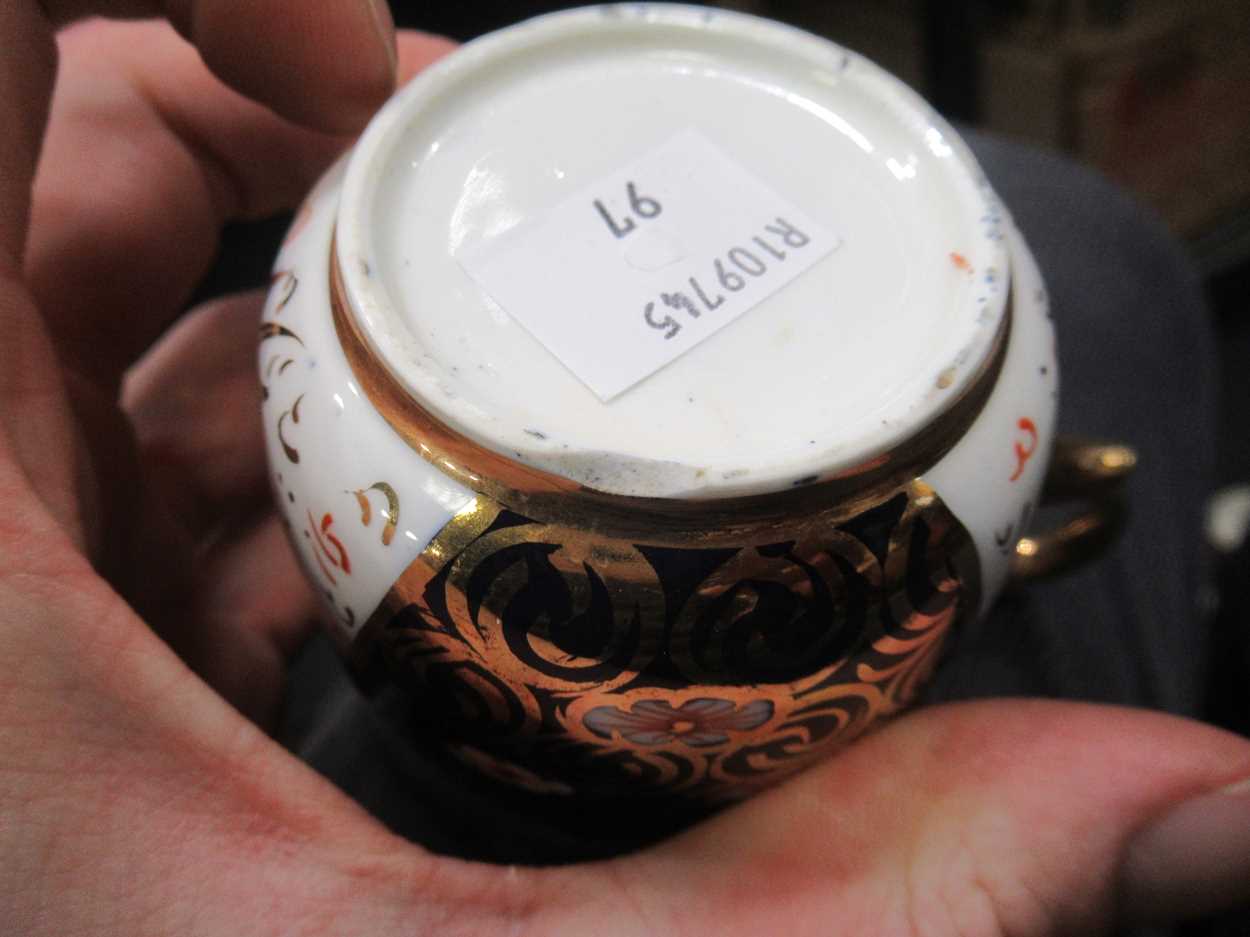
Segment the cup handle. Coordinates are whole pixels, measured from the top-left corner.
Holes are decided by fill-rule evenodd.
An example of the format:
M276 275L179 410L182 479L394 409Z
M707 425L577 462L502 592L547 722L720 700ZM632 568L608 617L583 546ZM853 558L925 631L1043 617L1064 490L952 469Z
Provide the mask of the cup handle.
M1016 584L1063 574L1094 558L1115 540L1128 514L1122 485L1137 465L1137 453L1127 445L1092 441L1069 436L1059 436L1056 440L1041 496L1042 504L1084 502L1082 511L1057 527L1019 539L1010 561L1010 582Z

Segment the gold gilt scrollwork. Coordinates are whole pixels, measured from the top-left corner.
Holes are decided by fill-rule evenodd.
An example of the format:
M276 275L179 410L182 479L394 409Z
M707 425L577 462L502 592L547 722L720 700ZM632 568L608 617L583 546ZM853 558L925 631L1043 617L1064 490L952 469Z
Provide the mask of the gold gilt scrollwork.
M945 637L961 612L975 609L980 583L971 538L924 482L915 481L872 500L851 517L819 514L767 532L766 541L733 548L631 543L575 527L534 521L481 497L448 524L394 588L366 628L399 678L411 683L455 744L470 744L519 769L510 778L536 778L531 787L609 794L645 790L685 793L707 800L730 799L766 786L838 748L913 700L937 660Z
M953 624L980 602L979 568L970 535L918 476L963 438L995 386L1012 327L1010 303L984 364L944 413L893 449L836 474L797 479L791 487L769 493L705 500L623 496L593 489L481 445L453 429L420 404L377 357L355 321L336 259L330 266L331 310L336 334L363 392L386 421L424 460L477 494L475 501L446 525L393 587L354 641L357 660L378 653L429 712L428 725L466 758L536 790L612 795L675 791L710 800L733 798L764 786L841 746L914 699Z

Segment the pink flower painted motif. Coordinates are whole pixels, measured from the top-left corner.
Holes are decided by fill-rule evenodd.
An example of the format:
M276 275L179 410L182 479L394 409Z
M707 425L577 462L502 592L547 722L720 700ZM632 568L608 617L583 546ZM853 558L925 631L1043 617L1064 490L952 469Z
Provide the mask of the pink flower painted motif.
M738 707L730 700L711 698L695 698L674 709L668 701L656 699L636 702L627 711L614 706L600 706L590 710L584 717L585 726L599 736L610 739L615 730L624 739L635 744L651 746L669 743L676 740L693 747L706 747L719 745L729 741L728 733L748 731L763 725L773 715L774 707L770 700L757 700Z

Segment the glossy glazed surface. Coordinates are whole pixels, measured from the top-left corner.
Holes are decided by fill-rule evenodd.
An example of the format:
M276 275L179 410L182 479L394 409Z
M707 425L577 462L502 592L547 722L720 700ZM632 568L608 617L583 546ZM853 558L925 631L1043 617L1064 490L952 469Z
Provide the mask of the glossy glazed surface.
M307 199L278 258L260 332L260 368L272 480L292 541L343 645L384 655L396 679L416 685L454 750L484 770L545 792L667 790L709 799L743 796L826 754L914 699L957 621L983 611L1003 587L1011 554L1037 503L1052 440L1058 383L1044 285L1026 247L950 131L890 77L832 45L754 20L665 8L658 25L636 7L623 18L576 12L489 41L527 45L531 30L606 21L605 29L652 29L669 45L675 32L730 60L681 77L670 70L690 56L643 56L657 94L688 79L697 88L743 85L742 70L773 69L771 90L746 81L746 99L779 102L807 156L787 162L725 115L701 126L793 199L801 198L847 241L799 278L615 401L604 405L480 292L449 249L459 211L465 238L477 237L528 197L548 205L560 186L528 188L508 174L540 166L552 139L510 131L529 163L483 174L485 193L463 180L471 144L484 147L478 161L501 157L491 117L525 117L527 82L510 83L489 42L464 52L430 80L496 82L501 105L460 108L458 133L416 120L402 96ZM768 489L786 496L771 525L751 527L727 505L715 530L634 528L623 538L585 505L561 518L525 516L522 506L484 494L463 467L443 464L370 395L371 381L385 371L413 388L413 403L499 452L610 492L694 495L701 510L717 496ZM870 460L932 423L964 388L1003 317L1010 291L1010 331L988 397L954 447L918 473L826 504L821 489L793 483ZM628 48L599 41L554 56L533 81L590 65L610 86ZM860 213L836 219L821 184L837 162L856 183L829 185ZM346 313L377 354L349 359L341 328ZM840 113L798 106L826 85L848 98ZM495 352L508 367L483 384L450 371L490 362ZM710 399L664 409L664 394L691 387L710 388ZM764 35L792 52L781 71L774 55L744 55ZM532 126L554 105L562 80L529 103ZM335 264L348 285L336 322L331 286ZM597 172L593 145L575 151L582 177ZM829 299L855 284L855 315ZM784 438L814 425L804 445L788 448ZM611 499L617 511L637 510L637 500ZM425 244L426 266L404 253ZM572 741L584 763L567 762Z
M276 263L274 283L263 326L260 365L267 391L266 416L275 489L309 573L321 586L345 637L354 634L401 572L457 511L469 509L474 494L422 459L400 439L364 398L336 341L329 310L329 260L341 198L346 166L341 162L311 194ZM1009 553L1035 503L1052 435L1057 379L1041 275L1007 219L996 215L993 228L980 227L982 253L958 253L958 262L935 247L938 269L927 272L945 283L952 309L962 313L969 298L976 309L983 289L1009 279L999 260L997 237L1005 234L1013 255L1014 326L1004 370L989 403L964 441L925 474L973 534L984 571L983 602L991 602L1005 577ZM524 332L486 304L492 326L476 331L477 350L510 341L521 348L515 361L533 368L539 392L545 379L561 389L560 405L520 390L507 399L500 420L510 426L517 409L541 406L545 412L619 444L628 422L620 409L606 409ZM745 348L769 346L765 332L786 328L777 318L797 317L811 336L825 326L820 316L803 318L805 303L820 303L821 273L814 269L805 284L795 284L636 389L640 397L678 392L681 380L696 380L701 361L713 379ZM700 408L701 422L721 433L729 423L744 433L790 433L826 396L825 383L845 379L819 354L814 361L790 357L784 376L800 384L780 402L768 396L777 384L742 379L747 367L717 385L726 397L717 408L739 396L734 418ZM868 159L851 134L799 117L796 133L832 134L836 146L858 151L851 163L894 197L926 198L926 175L955 172L970 207L983 197L990 206L996 201L979 190L979 180L963 160L960 141L943 136L942 157L924 147L935 140L925 128L932 116L921 108L913 113L919 135L910 139L924 155L901 164L917 166L915 175L883 179L880 160ZM831 76L834 88L857 68L898 95L909 94L873 67L828 44L773 26L766 26L825 64L804 73L808 82ZM692 414L679 409L677 430L653 420L646 440L725 454L682 422ZM382 487L386 486L399 500L399 534L381 543L380 521L362 522L364 515L390 510ZM862 394L872 394L878 362L861 349L854 366ZM946 234L968 221L941 220L930 205L921 214L924 223L899 227ZM890 270L859 270L887 293L906 291ZM587 448L580 471L621 464L620 457ZM444 207L472 208L474 188L461 186L443 195ZM484 299L463 283L444 295L452 307ZM758 445L757 460L783 464L785 450ZM437 130L413 129L399 143L411 147ZM830 277L836 265L858 269L837 251L826 260ZM650 481L691 482L684 469ZM479 199L478 210L489 215L505 203ZM806 466L814 459L809 441L799 457ZM774 358L756 356L758 366L775 368ZM361 557L346 574L340 560ZM673 60L661 58L660 71L673 67ZM723 480L711 490L735 489ZM707 362L724 353L719 369ZM819 348L815 340L790 344ZM705 76L694 82L732 80ZM404 213L396 206L390 222ZM748 94L771 94L754 87ZM714 406L705 396L700 407Z
M890 449L954 401L980 364L1003 314L1008 268L1001 211L964 146L916 95L871 63L830 43L766 21L696 8L634 5L549 16L478 41L419 77L381 112L351 158L338 229L338 251L349 296L378 355L436 416L483 446L613 494L708 498L765 491L814 475L829 475ZM486 292L461 265L465 257L527 236L561 200L681 132L694 129L756 177L842 238L842 245L793 282L649 378L605 405ZM602 295L580 297L589 315L616 315L608 283Z
M330 249L344 166L341 160L308 196L276 260L261 327L258 363L264 392L263 417L274 494L297 555L326 608L335 635L346 642L354 637L395 581L455 513L473 505L475 495L422 459L393 431L362 392L337 340L330 311L329 290Z

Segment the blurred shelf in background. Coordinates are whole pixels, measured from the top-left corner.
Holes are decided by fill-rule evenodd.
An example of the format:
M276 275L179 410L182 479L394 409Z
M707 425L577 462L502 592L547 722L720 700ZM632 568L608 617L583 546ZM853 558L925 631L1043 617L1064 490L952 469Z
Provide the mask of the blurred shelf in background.
M1245 0L1188 0L1184 3L1145 0L1112 2L1037 0L1018 4L1019 13L998 23L980 47L980 124L986 128L1067 153L1095 167L1142 197L1194 248L1196 258L1207 274L1221 272L1250 258L1250 17Z
M922 92L944 114L997 133L1064 153L1101 171L1152 205L1190 246L1204 274L1218 274L1250 260L1250 5L1244 0L970 0L827 0L760 0L752 9L821 33L879 62Z

